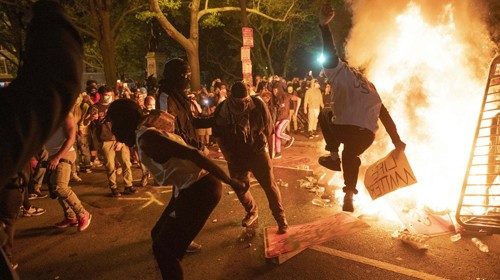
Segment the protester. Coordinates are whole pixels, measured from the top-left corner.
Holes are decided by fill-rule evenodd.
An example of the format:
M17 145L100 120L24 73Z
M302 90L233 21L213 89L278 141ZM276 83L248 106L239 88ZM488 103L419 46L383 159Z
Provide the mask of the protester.
M63 124L46 143L46 147L48 152L48 160L44 163L50 172L50 179L49 188L52 198L57 198L64 212L64 219L55 225L59 228L65 228L71 226L78 226L78 231L83 231L88 228L91 222L92 216L84 207L76 194L69 185L72 164L76 159L76 153L73 146L76 140L76 124L71 112L67 117Z
M320 90L320 86L319 82L314 78L311 82L311 87L306 91L304 99L304 105L303 109L305 114L307 114L308 118L308 138L311 139L318 136L317 129L318 118L320 111L324 106L322 94Z
M60 5L54 1L41 0L34 4L32 11L33 16L27 31L23 60L17 76L8 87L0 88L0 137L2 141L0 145L0 198L0 220L5 223L4 218L8 218L18 215L21 203L21 194L19 186L19 180L29 180L19 175L24 166L28 165L29 160L42 146L59 125L70 110L78 95L83 67L83 50L81 38L76 30L66 18ZM0 262L0 275L5 279L18 278L12 272L12 262ZM14 224L11 219L5 228L10 240L7 244L13 246Z
M282 157L282 148L289 148L293 143L295 139L291 136L286 133L285 131L290 121L290 104L291 100L295 101L300 102L300 98L290 95L282 90L281 85L275 84L273 87L273 97L275 101L276 113L276 119L274 125L274 137L275 153L274 158L278 159ZM282 145L282 141L286 141L284 145Z
M249 172L251 171L262 187L267 197L273 215L278 225L278 233L284 233L289 229L282 204L280 191L274 179L272 163L269 155L266 151L266 141L273 131L273 123L268 109L263 101L258 98L249 96L244 82L236 82L231 89L231 95L222 103L218 105L214 114L215 118L214 135L227 162L231 177L243 182L246 188L234 190L247 213L242 222L243 227L247 227L257 220L258 216L257 204L250 192Z
M115 137L111 131L111 123L106 119L107 111L114 98L114 93L112 88L107 86L101 86L98 90L102 97L99 103L94 106L91 113L88 118L95 123L98 140L100 141L105 161L105 165L108 179L108 187L109 185L112 197L119 197L121 194L118 189L116 178L117 170L115 163L115 159L117 159L123 170L123 178L125 185L124 194L133 194L137 193L137 189L133 185L133 180L131 168L130 148L118 141L116 141Z
M397 150L404 150L406 145L400 138L395 125L386 108L382 103L379 95L373 84L369 81L358 71L339 59L333 40L329 25L334 16L334 12L329 4L325 3L322 7L319 17L320 28L323 40L323 48L326 59L324 63L324 72L333 89L333 94L332 98L333 110L323 110L319 118L320 126L326 142L326 149L331 155L319 157L319 163L323 166L330 169L340 171L340 159L338 155L338 149L341 142L345 145L342 154L342 167L345 185L343 189L345 193L343 207L344 211L354 212L353 195L358 193L356 187L360 163L359 156L373 143L377 125L377 119L381 120Z
M164 279L183 279L183 271L180 263L188 247L196 235L200 232L209 216L221 198L222 190L221 180L235 189L242 189L243 185L239 182L230 178L215 164L200 153L197 149L186 144L181 137L173 133L175 124L174 117L164 112L156 111L147 116L145 121L141 121L143 117L139 106L128 100L117 100L109 107L108 118L112 124L112 130L118 140L130 146L137 145L141 160L154 175L157 181L164 184L173 184L173 194L169 203L151 232L153 243L153 251Z

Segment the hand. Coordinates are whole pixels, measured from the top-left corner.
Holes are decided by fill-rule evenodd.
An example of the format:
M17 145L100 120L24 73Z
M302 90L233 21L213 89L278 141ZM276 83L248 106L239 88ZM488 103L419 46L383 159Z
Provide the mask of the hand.
M233 190L244 190L246 187L244 183L238 180L231 178L229 184Z
M322 5L319 16L319 24L323 26L325 26L329 24L334 17L335 13L332 8L330 4L326 1L324 1L326 2Z
M47 168L50 170L56 170L58 165L60 161L60 157L52 157L54 158L49 158L49 159L47 163Z
M123 145L123 143L119 142L118 141L115 145L115 151L120 151L122 149Z

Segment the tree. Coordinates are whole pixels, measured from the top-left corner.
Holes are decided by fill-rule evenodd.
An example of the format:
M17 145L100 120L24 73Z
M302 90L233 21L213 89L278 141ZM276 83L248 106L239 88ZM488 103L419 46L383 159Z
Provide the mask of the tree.
M117 52L116 45L127 17L132 16L139 11L147 6L140 0L125 0L121 1L103 0L74 0L66 2L65 6L72 21L76 27L83 36L87 43L92 40L96 42L100 52L98 53L88 44L86 44L86 51L87 57L93 57L92 61L102 62L102 69L103 67L107 85L111 85L115 83L117 79L117 62L116 58ZM95 66L92 62L87 61L87 64Z
M192 75L191 86L194 91L200 88L200 74L199 51L199 25L200 21L204 16L215 15L227 12L237 12L241 11L240 5L234 6L228 6L223 3L230 1L215 1L218 6L208 8L210 0L205 0L204 6L200 8L200 0L180 1L182 0L149 0L150 10L152 12L151 16L155 17L168 35L174 40L181 45L186 52L189 64L191 68ZM263 0L252 3L253 7L247 8L248 13L257 15L273 21L282 22L286 20L290 12L298 0L286 1L281 1ZM183 35L172 23L163 12L162 8L170 10L178 9L184 4L188 5L190 17L189 22L189 36ZM281 17L273 17L261 11L260 6L261 2L287 2L289 7L286 11L280 11Z

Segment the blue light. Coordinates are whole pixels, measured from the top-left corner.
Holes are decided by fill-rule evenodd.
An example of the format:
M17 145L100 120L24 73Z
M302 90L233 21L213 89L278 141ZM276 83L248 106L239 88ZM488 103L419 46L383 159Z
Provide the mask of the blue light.
M317 58L317 62L322 65L325 61L326 58L325 57L323 53L321 53Z

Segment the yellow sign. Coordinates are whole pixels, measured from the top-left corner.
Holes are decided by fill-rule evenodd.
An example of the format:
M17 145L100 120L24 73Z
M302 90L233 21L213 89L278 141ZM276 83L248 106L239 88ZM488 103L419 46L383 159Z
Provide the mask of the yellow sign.
M403 151L399 151L393 150L385 157L379 160L370 166L368 168L365 174L365 178L364 180L365 186L373 200L393 191L413 184L417 182L416 178L406 157Z

